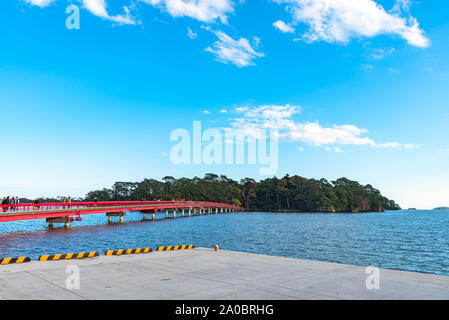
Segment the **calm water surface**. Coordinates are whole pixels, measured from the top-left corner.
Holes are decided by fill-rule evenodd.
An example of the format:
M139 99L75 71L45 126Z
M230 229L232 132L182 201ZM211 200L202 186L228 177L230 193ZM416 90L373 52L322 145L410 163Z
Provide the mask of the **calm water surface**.
M43 254L95 251L102 253L106 250L145 247L154 247L162 245L189 244L208 247L217 242L222 249L248 252L366 266L371 265L386 268L449 275L449 211L403 211L396 212L352 214L282 213L236 213L224 215L215 215L154 221L141 221L141 214L131 213L126 216L124 224L107 224L107 219L104 214L83 216L83 221L73 223L68 231L62 228L48 229L45 220L40 220L0 223L0 257L30 256L33 260Z

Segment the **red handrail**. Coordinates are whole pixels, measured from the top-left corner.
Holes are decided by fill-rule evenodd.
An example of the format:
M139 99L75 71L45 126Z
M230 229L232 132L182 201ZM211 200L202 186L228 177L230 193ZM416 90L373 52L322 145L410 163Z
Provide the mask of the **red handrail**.
M130 206L137 205L135 206L147 205L162 204L184 205L188 204L204 206L214 206L226 208L233 208L238 209L241 207L231 204L212 202L186 201L102 201L94 202L76 202L64 203L60 202L42 203L37 204L33 203L14 204L0 205L0 214L3 212L17 212L40 211L45 211L83 208L92 207L103 207L126 206Z

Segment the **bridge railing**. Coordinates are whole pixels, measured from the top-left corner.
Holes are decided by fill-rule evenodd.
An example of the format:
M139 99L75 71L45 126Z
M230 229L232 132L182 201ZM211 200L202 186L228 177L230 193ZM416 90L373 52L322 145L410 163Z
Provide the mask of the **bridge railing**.
M0 213L11 212L24 212L47 211L57 211L69 209L75 210L77 209L95 207L104 207L127 206L162 205L160 206L169 205L181 205L204 206L211 206L233 208L239 208L232 204L228 204L213 202L185 201L98 201L96 202L76 202L64 203L60 202L42 203L35 204L35 203L12 204L0 205Z

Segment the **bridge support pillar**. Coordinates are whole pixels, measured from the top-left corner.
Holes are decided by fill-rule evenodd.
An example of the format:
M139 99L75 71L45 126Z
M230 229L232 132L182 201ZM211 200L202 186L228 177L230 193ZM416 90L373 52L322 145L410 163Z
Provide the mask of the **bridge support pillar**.
M168 210L166 210L166 212L165 217L168 218L169 214Z
M152 216L152 220L155 220L155 214L153 212Z
M68 217L58 217L56 218L47 218L46 221L47 222L49 223L49 227L52 228L54 225L54 223L63 223L65 228L69 228L70 220L70 218Z
M127 215L126 214L125 212L111 212L113 213L108 213L106 214L108 218L108 223L112 223L112 217L119 217L119 222L122 223L123 223L123 217Z
M191 210L193 209L189 209L188 214L188 216L191 216Z
M176 219L176 210L174 210L173 213L173 218Z

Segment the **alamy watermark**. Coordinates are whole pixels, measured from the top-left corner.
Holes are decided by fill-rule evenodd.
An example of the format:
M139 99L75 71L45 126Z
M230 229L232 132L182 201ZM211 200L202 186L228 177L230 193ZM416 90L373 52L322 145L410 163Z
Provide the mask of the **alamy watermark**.
M275 175L278 170L278 132L275 130L257 130L257 135L245 133L244 131L230 128L216 128L208 129L202 132L201 121L193 121L192 135L187 129L177 129L172 131L170 137L170 141L177 142L171 149L170 154L170 159L173 164L178 165L182 164L207 165L260 165L259 171L260 175Z
M65 284L67 289L70 290L79 290L80 288L80 270L78 266L74 265L68 265L66 269L65 273L70 275L66 278Z
M79 30L80 28L80 10L78 6L72 4L72 5L67 6L65 13L69 15L66 20L66 28L69 30Z
M370 275L366 278L365 284L367 289L370 290L379 290L380 288L380 269L376 267L370 266L365 269L365 273Z

